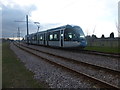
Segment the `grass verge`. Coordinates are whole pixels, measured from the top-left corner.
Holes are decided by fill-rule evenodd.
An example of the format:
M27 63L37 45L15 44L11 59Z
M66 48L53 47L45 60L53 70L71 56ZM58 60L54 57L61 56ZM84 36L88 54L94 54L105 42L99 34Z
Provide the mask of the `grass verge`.
M103 52L110 53L120 53L120 48L116 48L104 47L98 47L92 46L88 46L84 49L87 50L91 50Z
M2 44L0 40L0 90L2 89Z
M43 86L39 85L37 81L33 79L33 75L34 75L33 73L27 70L26 69L23 63L19 61L17 57L14 53L9 47L9 43L7 42L6 42L2 44L2 88L43 88Z

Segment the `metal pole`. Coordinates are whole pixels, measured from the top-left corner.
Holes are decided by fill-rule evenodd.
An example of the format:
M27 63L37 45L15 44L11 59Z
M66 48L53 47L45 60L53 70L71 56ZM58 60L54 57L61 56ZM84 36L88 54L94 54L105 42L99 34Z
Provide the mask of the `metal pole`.
M118 3L118 23L117 28L118 26L117 30L118 28L118 37L120 37L120 0Z
M29 34L28 23L28 15L26 15L26 19L27 31L27 43L29 46L29 40L28 36Z
M20 28L18 28L19 30L19 44L20 42Z
M18 26L18 33L19 43L20 41L20 31Z
M20 30L18 26L18 40L20 46Z
M13 42L14 40L14 32L13 34Z

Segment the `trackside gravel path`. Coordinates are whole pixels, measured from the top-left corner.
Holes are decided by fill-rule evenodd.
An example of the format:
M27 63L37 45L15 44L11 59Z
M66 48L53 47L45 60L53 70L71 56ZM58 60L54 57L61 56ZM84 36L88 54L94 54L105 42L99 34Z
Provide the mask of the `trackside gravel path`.
M35 73L34 78L39 81L45 83L47 85L49 86L47 87L54 88L99 88L99 86L92 82L89 82L91 81L85 79L85 77L81 76L82 77L78 77L76 74L68 72L65 70L61 68L55 66L47 62L26 52L21 50L12 44L11 43L11 48L16 54L21 61L22 62L24 63L27 69Z

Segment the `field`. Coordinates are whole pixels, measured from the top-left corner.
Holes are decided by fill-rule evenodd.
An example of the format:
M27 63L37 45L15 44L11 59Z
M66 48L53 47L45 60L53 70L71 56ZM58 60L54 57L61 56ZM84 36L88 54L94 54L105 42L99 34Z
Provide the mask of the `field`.
M23 63L19 61L19 60L12 50L9 48L9 44L8 42L4 42L2 45L2 88L43 88L43 86L39 85L37 81L33 79L33 75L34 75L33 73L27 70L26 69Z
M86 50L91 50L103 52L112 53L120 53L120 48L116 48L104 47L97 47L93 46L89 46L84 49Z
M0 90L2 87L2 43L0 41Z

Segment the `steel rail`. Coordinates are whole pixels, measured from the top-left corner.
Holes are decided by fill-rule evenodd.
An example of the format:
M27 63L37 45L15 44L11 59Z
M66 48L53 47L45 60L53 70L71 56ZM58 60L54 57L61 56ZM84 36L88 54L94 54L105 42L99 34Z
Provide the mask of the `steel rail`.
M88 50L83 50L84 53L92 54L97 55L105 56L117 58L120 58L120 53L116 54L117 53L109 53L96 51Z
M65 68L74 72L78 74L80 74L92 79L93 80L98 82L102 84L111 88L120 89L120 88L116 86L104 81L97 78L91 76L84 73L80 72L77 71L72 68L65 66L59 63L57 63L48 59L35 54L36 53L34 53L30 51L25 49L25 48L19 47L22 45L16 45L15 43L15 45L23 50L24 50L34 55L46 60L52 63L56 64ZM37 51L34 49L33 49L33 50ZM25 47L27 48L29 47ZM30 47L29 49L31 49Z
M67 49L61 49L64 50L75 52L78 53L76 52L82 53L96 55L104 56L116 58L120 58L120 53L113 53L103 52L92 50L83 50L85 49L81 50L80 48L75 49L77 48L71 48L73 49L69 48L65 48Z
M96 65L88 62L84 62L84 61L79 61L75 59L69 58L68 57L64 57L59 55L56 55L48 52L49 52L41 51L43 51L29 47L22 44L20 44L21 45L27 48L38 51L38 52L41 52L46 54L49 54L49 55L56 56L60 58L78 63L86 64L86 65L93 66L93 67L96 67L101 69L107 69L107 70L115 73L120 74L120 70L116 70L116 69L108 68L108 67L104 67L104 66ZM19 43L18 43L19 44Z

